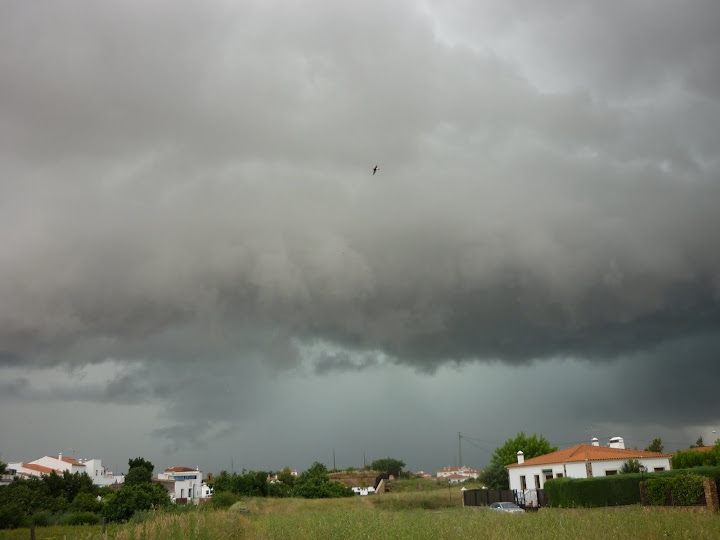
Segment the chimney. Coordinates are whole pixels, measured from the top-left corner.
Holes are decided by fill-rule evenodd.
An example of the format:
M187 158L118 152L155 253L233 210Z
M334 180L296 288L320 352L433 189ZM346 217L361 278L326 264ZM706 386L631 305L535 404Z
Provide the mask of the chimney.
M522 451L521 450L517 452L517 463L519 464L523 464L524 462L524 455Z
M61 451L58 455L58 460L62 460L63 457Z
M593 437L591 441L592 446L599 446L599 440L595 437Z
M612 437L609 442L609 447L612 448L621 449L625 449L624 440L622 437Z

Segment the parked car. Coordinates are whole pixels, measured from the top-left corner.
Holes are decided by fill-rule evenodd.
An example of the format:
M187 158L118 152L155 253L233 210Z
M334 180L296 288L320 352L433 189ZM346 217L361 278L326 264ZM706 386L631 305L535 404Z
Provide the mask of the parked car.
M491 504L489 508L493 511L509 513L523 513L524 509L521 508L512 502L497 502Z

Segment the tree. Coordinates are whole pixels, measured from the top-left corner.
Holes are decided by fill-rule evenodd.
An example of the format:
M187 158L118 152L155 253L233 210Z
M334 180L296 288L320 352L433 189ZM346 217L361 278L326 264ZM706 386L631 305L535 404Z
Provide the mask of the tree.
M704 444L702 436L700 436L697 440L694 445L690 445L690 448L695 448L704 446Z
M398 477L405 466L405 462L401 460L396 459L388 457L389 458L384 458L373 461L370 466L371 469L377 471L382 471L395 476Z
M7 470L7 464L1 461L0 462L0 474L6 474Z
M152 483L152 474L154 470L154 465L150 462L141 457L130 459L128 463L129 465L129 470L125 477L125 486L132 486Z
M517 462L517 452L522 451L525 459L529 459L542 455L557 451L557 447L552 446L544 436L538 437L535 433L531 437L527 437L524 432L519 432L515 438L508 439L501 447L496 448L491 459L490 466L486 467L481 475L480 479L485 486L490 489L509 489L509 478L507 470L505 466Z
M354 494L351 488L347 487L343 484L330 482L327 468L321 463L315 462L310 468L302 473L299 477L295 479L294 486L290 493L290 496L308 498L331 498L352 496Z
M136 512L169 505L171 501L168 493L166 489L159 485L146 484L130 485L126 484L115 492L108 496L103 511L103 515L112 521L127 521Z
M661 438L654 438L651 444L646 448L645 447L645 451L662 453L664 447L662 443Z
M638 460L631 458L624 462L619 472L621 474L640 473L640 464Z

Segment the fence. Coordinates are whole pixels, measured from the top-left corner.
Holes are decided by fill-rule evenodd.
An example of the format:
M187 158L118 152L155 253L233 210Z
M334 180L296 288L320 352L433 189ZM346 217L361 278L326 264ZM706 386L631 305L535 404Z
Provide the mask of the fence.
M526 492L511 490L472 489L464 491L463 496L464 506L486 506L498 502L513 502L523 508L535 508L547 506L547 496L544 490L529 490Z

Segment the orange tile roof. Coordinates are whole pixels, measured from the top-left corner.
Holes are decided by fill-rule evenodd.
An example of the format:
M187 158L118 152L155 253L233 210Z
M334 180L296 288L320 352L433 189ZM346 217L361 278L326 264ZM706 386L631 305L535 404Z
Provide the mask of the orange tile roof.
M35 464L27 463L23 463L22 466L24 468L45 474L51 474L54 472L57 474L62 475L64 471L57 470L47 467Z
M700 447L696 447L687 449L690 451L705 452L711 451L714 447L715 446L702 446Z
M197 470L195 469L190 468L186 467L173 467L171 468L166 469L162 472L169 472L167 471L174 472L197 472Z
M626 449L622 449L582 444L575 446L548 454L525 460L523 464L514 463L506 466L506 468L533 465L555 464L562 463L588 461L648 458L655 458L672 457L672 454Z

